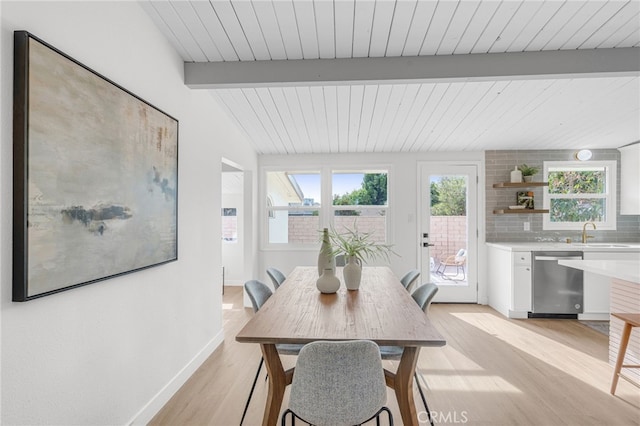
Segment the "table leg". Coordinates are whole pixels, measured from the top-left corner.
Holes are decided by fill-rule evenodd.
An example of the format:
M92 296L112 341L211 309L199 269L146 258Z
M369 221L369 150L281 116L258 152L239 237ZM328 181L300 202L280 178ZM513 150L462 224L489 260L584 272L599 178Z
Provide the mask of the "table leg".
M269 379L269 385L267 399L262 424L264 426L274 426L278 423L278 419L287 382L287 377L275 345L273 344L261 344L261 347Z
M394 389L396 396L402 419L402 423L407 426L415 426L419 425L413 394L413 384L414 374L419 354L420 347L405 347L394 378Z

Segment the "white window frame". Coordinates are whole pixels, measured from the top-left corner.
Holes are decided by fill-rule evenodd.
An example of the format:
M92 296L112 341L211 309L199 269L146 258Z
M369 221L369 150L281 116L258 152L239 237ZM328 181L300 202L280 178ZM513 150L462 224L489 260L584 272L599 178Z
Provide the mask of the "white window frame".
M573 161L545 161L543 164L543 172L544 180L548 182L549 169L554 168L582 170L586 170L604 167L606 175L605 182L605 192L602 194L564 194L561 196L556 196L549 193L548 187L545 187L543 198L544 209L550 209L551 198L602 198L606 199L606 210L605 214L606 220L594 222L599 230L616 230L617 220L617 161L591 161L587 162ZM550 218L550 214L544 214L543 223L543 230L582 230L584 222L551 222Z

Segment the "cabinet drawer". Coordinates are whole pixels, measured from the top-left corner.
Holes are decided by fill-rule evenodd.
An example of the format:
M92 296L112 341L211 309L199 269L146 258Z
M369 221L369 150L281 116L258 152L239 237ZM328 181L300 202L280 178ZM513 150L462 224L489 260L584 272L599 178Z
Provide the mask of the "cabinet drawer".
M513 253L513 260L515 265L531 265L531 252L517 252Z

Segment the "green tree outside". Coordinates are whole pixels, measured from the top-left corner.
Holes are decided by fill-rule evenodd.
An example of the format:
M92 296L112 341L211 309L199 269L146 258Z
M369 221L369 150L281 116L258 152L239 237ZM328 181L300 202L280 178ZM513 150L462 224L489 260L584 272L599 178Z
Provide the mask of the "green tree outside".
M606 208L604 198L593 198L589 195L605 193L606 174L603 170L596 171L562 171L550 172L548 176L549 186L549 192L552 196L550 202L550 221L555 222L572 222L603 221ZM585 194L583 198L554 198L553 194Z
M346 194L340 195L334 195L333 201L333 205L353 206L356 205L387 205L387 173L380 174L364 174L362 187ZM360 212L353 210L336 211L336 215L347 216L357 216Z
M466 192L467 188L466 181L463 177L443 177L439 182L431 182L430 193L431 191L431 215L436 216L466 216Z

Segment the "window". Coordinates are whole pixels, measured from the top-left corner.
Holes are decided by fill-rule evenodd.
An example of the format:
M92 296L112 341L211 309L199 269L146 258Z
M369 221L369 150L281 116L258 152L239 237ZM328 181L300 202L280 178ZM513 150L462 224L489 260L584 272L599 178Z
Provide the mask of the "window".
M543 230L574 230L581 229L585 222L594 222L598 229L609 230L616 230L616 177L617 163L613 161L569 162L552 162L544 162L544 174L549 184L548 190L544 194L544 207L549 210L549 214L544 217Z
M373 239L380 242L388 242L388 199L387 170L369 169L355 169L331 170L328 166L318 170L297 170L273 169L264 171L265 191L265 215L263 219L266 230L263 236L264 243L271 248L284 247L317 248L321 228L334 226L339 233L344 226L351 228L355 225L359 231L373 233Z
M372 240L380 242L387 242L387 220L388 200L387 171L375 170L359 170L355 171L333 171L332 176L332 191L333 225L339 233L342 228L351 228L356 227L359 231L372 233Z
M320 212L321 176L319 172L267 171L266 175L267 189L267 214L268 244L316 244L318 240L318 229L320 229Z

